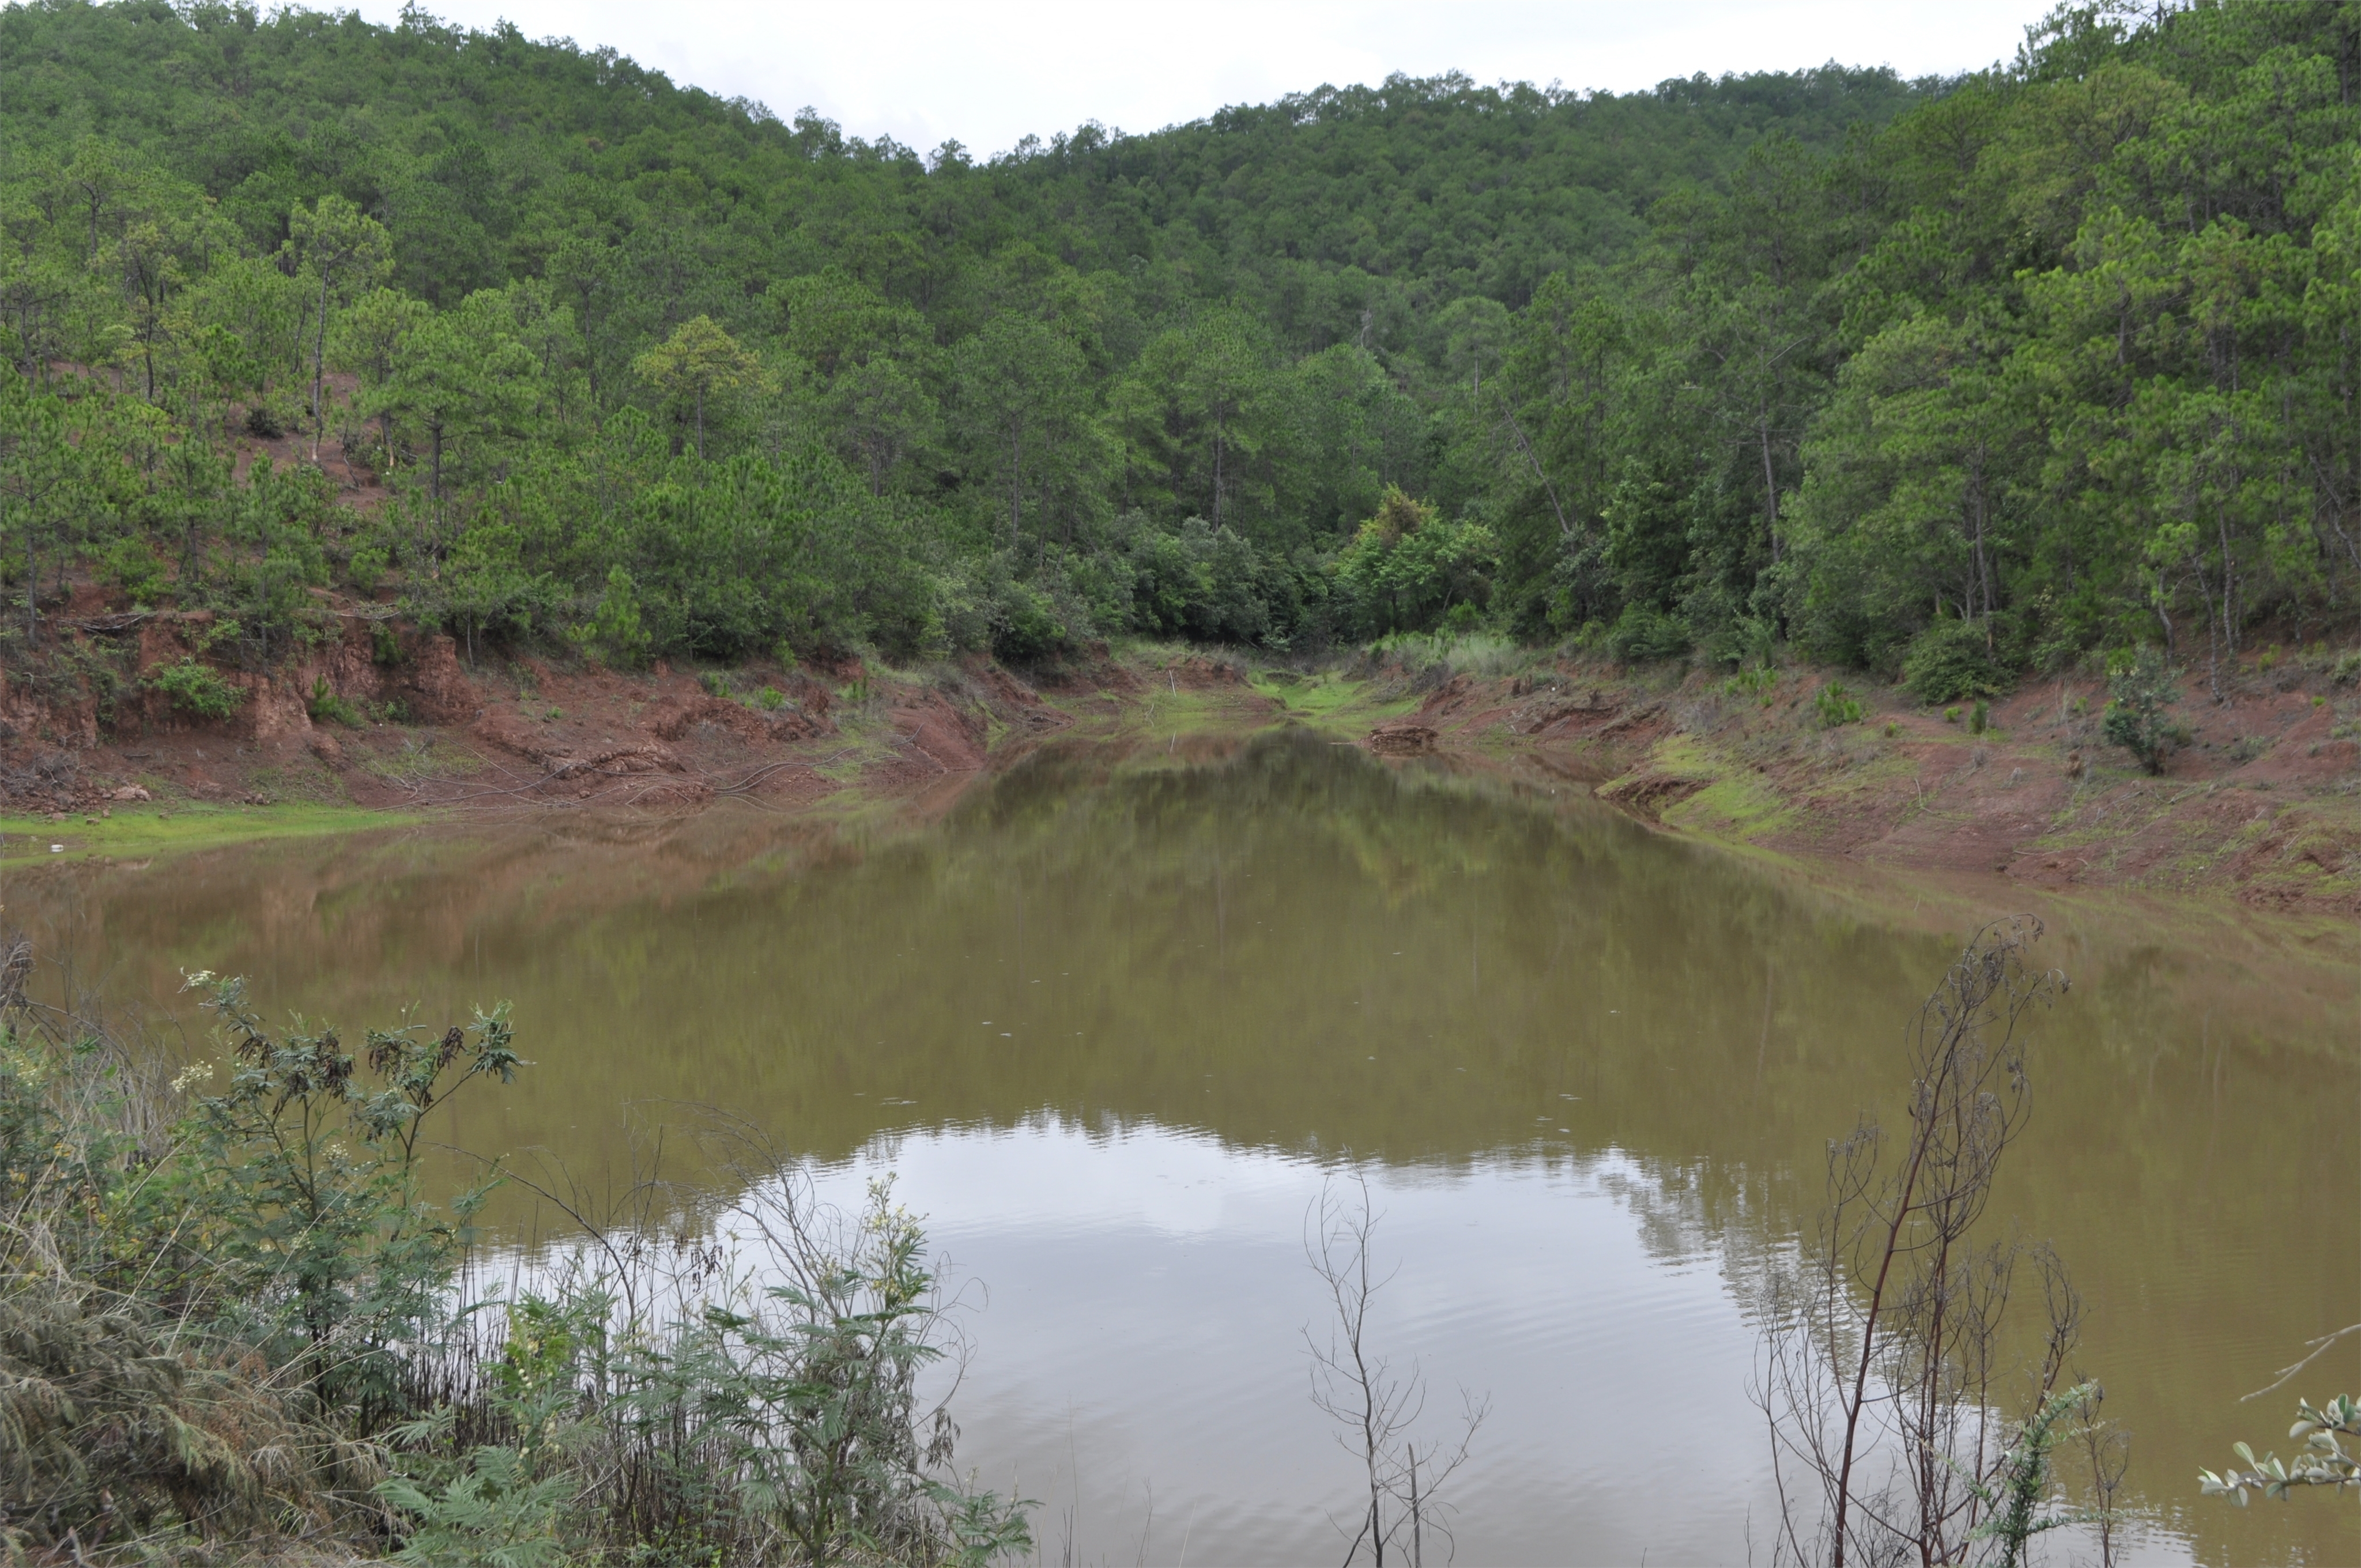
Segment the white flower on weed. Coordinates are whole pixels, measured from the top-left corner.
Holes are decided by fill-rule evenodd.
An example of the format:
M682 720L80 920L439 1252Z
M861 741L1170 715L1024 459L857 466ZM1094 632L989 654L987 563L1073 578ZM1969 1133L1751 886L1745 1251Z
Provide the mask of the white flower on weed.
M201 1062L190 1065L174 1078L170 1086L174 1092L184 1092L192 1085L209 1082L214 1076L214 1066L208 1062Z
M182 970L184 984L181 989L184 991L202 988L212 983L214 977L214 972L207 970Z

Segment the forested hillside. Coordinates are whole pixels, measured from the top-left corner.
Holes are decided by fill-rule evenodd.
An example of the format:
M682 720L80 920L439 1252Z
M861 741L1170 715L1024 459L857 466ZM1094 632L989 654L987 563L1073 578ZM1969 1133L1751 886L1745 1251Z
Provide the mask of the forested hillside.
M47 0L0 14L0 448L1 659L55 672L60 604L94 579L126 605L214 609L214 657L265 664L316 631L323 587L384 598L481 648L568 644L609 662L873 649L895 658L987 646L1017 660L1126 630L1302 649L1441 625L1582 642L1626 658L1809 656L1905 675L1934 701L2144 641L2202 661L2268 628L2299 637L2349 621L2361 580L2361 13L2333 3L2061 9L2006 71L1935 83L1834 66L1604 95L1441 79L1319 91L1142 136L1087 126L983 162L953 144L927 154L681 87L607 50L450 28L414 8L393 28L317 12ZM121 678L78 654L74 680Z

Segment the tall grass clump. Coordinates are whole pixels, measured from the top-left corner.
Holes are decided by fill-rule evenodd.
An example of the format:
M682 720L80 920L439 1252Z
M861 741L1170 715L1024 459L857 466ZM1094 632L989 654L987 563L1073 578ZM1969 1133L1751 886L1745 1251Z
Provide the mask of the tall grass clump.
M1546 652L1521 645L1508 636L1483 630L1400 632L1379 638L1368 645L1368 656L1375 662L1398 663L1414 674L1435 674L1444 678L1462 674L1487 678L1510 674L1544 660Z

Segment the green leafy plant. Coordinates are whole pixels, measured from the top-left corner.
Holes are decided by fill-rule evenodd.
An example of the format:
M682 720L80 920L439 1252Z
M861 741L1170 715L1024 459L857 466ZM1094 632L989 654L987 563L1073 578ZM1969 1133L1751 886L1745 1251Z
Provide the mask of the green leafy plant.
M1779 675L1776 669L1767 664L1741 668L1722 682L1721 688L1724 695L1731 697L1750 696L1755 699L1759 707L1768 708L1775 699Z
M129 535L112 543L100 557L106 577L137 606L152 606L160 600L167 587L164 564L148 539Z
M1501 554L1499 541L1490 527L1472 520L1443 521L1433 506L1411 497L1396 486L1388 486L1373 516L1362 523L1336 559L1336 578L1358 604L1363 628L1368 634L1435 630L1463 603L1470 607L1450 630L1474 630L1468 616L1478 616Z
M243 1262L253 1332L269 1341L291 1336L279 1358L309 1361L308 1373L336 1396L382 1403L391 1395L393 1348L428 1321L466 1223L489 1188L464 1194L446 1215L425 1203L420 1193L418 1162L423 1120L467 1083L487 1077L511 1083L519 1065L504 1003L436 1036L422 1025L367 1032L364 1058L357 1062L332 1029L313 1030L300 1016L284 1031L271 1031L249 1007L244 980L198 971L184 982L217 1021L216 1038L230 1055L226 1085L195 1100L191 1137L210 1179L236 1200L221 1207L225 1250Z
M2169 665L2159 650L2145 645L2135 652L2111 658L2110 701L2102 718L2103 733L2109 741L2129 750L2147 773L2158 773L2177 732L2169 709L2178 692Z
M1947 618L1936 621L1912 639L1902 664L1902 684L1922 701L1931 705L2000 695L2010 685L2008 674L1990 647L1990 627L1981 622Z
M1073 639L1052 598L1027 584L1011 581L1002 587L993 619L992 647L998 657L1020 663L1030 663L1047 658L1067 648Z
M348 728L357 729L364 726L366 719L358 706L335 694L329 687L324 676L315 676L307 705L308 715L316 722L331 722Z
M942 1354L923 1331L932 1321L933 1274L925 1266L922 1232L915 1219L891 1201L891 1181L873 1181L852 1245L793 1285L770 1287L763 1294L780 1312L713 1307L676 1350L648 1368L647 1396L660 1410L686 1406L728 1455L741 1502L768 1515L795 1544L799 1560L822 1564L857 1551L888 1558L927 1540L935 1510L952 1501L972 1549L1020 1552L1030 1545L1020 1508L988 1497L966 1500L925 1475L931 1459L948 1453L950 1432L939 1424L931 1442L921 1440L917 1387L918 1372Z
M388 620L376 620L371 623L372 661L380 667L391 667L399 664L403 657L398 634Z
M2297 1420L2288 1431L2290 1439L2301 1441L2305 1446L2285 1462L2271 1453L2258 1461L2249 1444L2242 1441L2232 1445L2245 1466L2220 1473L2200 1471L2202 1495L2227 1497L2241 1508L2247 1504L2249 1491L2259 1490L2268 1497L2284 1500L2297 1487L2361 1488L2361 1457L2343 1447L2342 1438L2361 1438L2361 1405L2352 1395L2337 1395L2322 1407L2300 1399Z
M774 686L764 685L754 697L754 705L763 711L774 712L786 706L787 697Z
M367 543L353 549L346 562L346 577L353 587L364 593L374 593L379 587L390 564L390 554L381 543Z
M115 1074L133 1059L92 1036L26 1035L30 1010L0 1011L0 1180L11 1223L0 1228L0 1414L10 1447L0 1477L0 1551L115 1561L126 1545L202 1537L238 1561L265 1555L288 1521L340 1553L480 1568L559 1563L917 1563L976 1567L1031 1552L1027 1503L956 1484L948 1411L921 1398L920 1375L942 1356L940 1292L918 1223L879 1181L853 1219L788 1196L735 1211L762 1241L709 1238L682 1255L617 1235L512 1304L472 1291L455 1265L480 1188L445 1211L423 1201L418 1168L433 1113L475 1080L511 1078L519 1064L502 1006L438 1036L420 1026L368 1031L358 1051L299 1016L281 1030L262 1024L238 980L187 976L214 1021L221 1058L193 1063L171 1085L188 1107L163 1130L147 1129ZM18 973L29 948L0 950L0 970Z
M1815 710L1823 728L1834 728L1861 721L1865 714L1864 705L1840 684L1831 683L1821 689L1815 698Z
M1995 1541L2002 1546L2001 1568L2017 1568L2026 1562L2028 1544L2036 1535L2079 1522L2081 1516L2073 1512L2044 1514L2051 1475L2050 1453L2064 1435L2058 1425L2066 1417L2090 1406L2100 1393L2096 1384L2084 1384L2050 1393L2020 1428L2002 1455L1994 1475L1984 1482L1967 1477L1970 1490L1991 1512L1971 1533L1971 1539Z
M709 696L726 700L734 698L735 692L728 673L719 670L708 670L701 673L698 678L700 685Z
M1986 732L1990 722L1990 708L1987 701L1980 698L1973 705L1969 716L1967 727L1971 734L1981 735Z
M213 669L186 657L177 663L159 668L147 678L147 685L167 696L175 708L203 719L225 719L239 710L247 696L245 690L227 682Z
M452 1255L419 1240L447 1224L419 1203L406 1177L421 1150L412 1121L386 1095L415 1110L451 1073L429 1075L441 1043L414 1041L375 1092L355 1087L362 1071L323 1031L266 1032L245 1013L236 981L191 979L230 1014L228 1061L197 1061L165 1088L133 1055L79 1018L13 1006L0 1014L0 1190L8 1193L8 1224L0 1228L0 1419L9 1434L9 1462L0 1465L0 1552L116 1562L128 1543L142 1562L186 1539L225 1542L239 1560L259 1553L288 1519L307 1531L371 1533L368 1489L385 1475L370 1423L417 1387L401 1371L445 1311ZM5 955L10 974L30 968L30 947L18 941Z
M562 1469L536 1476L523 1455L514 1447L489 1444L471 1449L451 1477L435 1484L401 1476L380 1484L377 1495L409 1517L411 1533L393 1561L438 1568L554 1568L569 1561L560 1538L560 1512L579 1486L577 1476ZM447 1438L448 1421L418 1431L413 1440L423 1443Z
M1650 663L1679 657L1689 650L1691 640L1686 623L1679 617L1637 603L1626 606L1620 616L1604 635L1604 645L1610 655L1625 663Z
M652 644L652 637L644 628L635 584L631 575L620 565L609 569L605 591L588 622L572 630L568 634L588 657L622 668L634 667L644 659Z
M526 1294L509 1311L509 1334L498 1358L483 1370L484 1416L513 1442L480 1443L454 1455L458 1408L447 1403L391 1431L391 1444L406 1454L401 1474L378 1486L377 1495L409 1517L412 1528L396 1561L467 1568L525 1568L565 1562L562 1513L580 1485L565 1450L581 1421L577 1383L584 1347L603 1340L603 1320L612 1302L593 1291L558 1301Z
M235 645L244 637L245 628L240 620L228 616L219 616L209 621L202 621L189 628L184 634L199 652L208 653L214 648L225 644Z

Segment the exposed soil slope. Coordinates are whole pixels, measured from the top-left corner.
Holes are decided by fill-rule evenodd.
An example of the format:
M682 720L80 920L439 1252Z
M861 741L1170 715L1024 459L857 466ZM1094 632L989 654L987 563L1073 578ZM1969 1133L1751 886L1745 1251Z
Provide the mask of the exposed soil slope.
M1864 693L1861 720L1828 727L1813 702L1826 677L1790 669L1764 686L1559 661L1490 678L1373 664L1309 675L1199 652L1091 648L1060 665L1019 674L977 658L917 673L869 670L856 658L814 667L623 672L541 657L469 664L450 639L402 627L378 606L335 609L335 634L269 674L219 671L243 696L229 718L197 719L148 683L154 672L204 654L208 615L115 611L95 597L67 622L71 635L139 672L111 702L54 699L21 678L0 683L0 793L16 814L92 815L205 801L496 811L595 806L681 810L730 795L788 806L891 796L923 807L946 803L985 770L1049 733L1244 729L1290 718L1353 736L1378 756L1523 757L1667 829L1808 856L2004 874L2034 884L2226 892L2254 903L2361 913L2361 692L2304 660L2231 671L2219 701L2192 675L2179 707L2191 735L2152 778L2098 733L2104 690L2089 678L2042 683L1993 705L1984 733L1889 690Z
M731 795L792 806L833 797L917 797L968 780L1034 739L1075 727L1159 726L1185 707L1191 729L1213 718L1251 726L1276 713L1229 662L1193 653L1118 662L1102 645L1037 676L1038 686L980 658L914 672L871 671L858 658L791 670L770 664L695 673L661 663L641 673L533 656L469 665L449 637L417 632L367 607L336 609L335 635L266 675L206 663L207 614L107 612L95 605L67 630L134 671L107 706L84 696L59 701L23 678L0 682L0 793L15 814L64 817L197 802L339 804L378 808L536 809L588 806L679 809ZM151 683L156 674L194 659L236 692L236 711L220 719L193 716Z
M1410 715L1370 731L1366 743L1381 755L1438 751L1527 751L1593 783L1595 794L1670 828L1794 853L1935 869L1995 872L2038 885L2141 886L2170 891L2225 891L2252 903L2361 912L2361 692L2301 662L2251 663L2225 674L2217 704L2202 674L2189 676L2177 707L2191 735L2151 777L2100 735L2103 683L2071 678L2032 685L1993 705L1983 734L1894 690L1856 694L1867 709L1860 722L1825 725L1813 700L1828 677L1791 669L1763 691L1697 674L1675 684L1570 663L1506 679L1451 678Z

